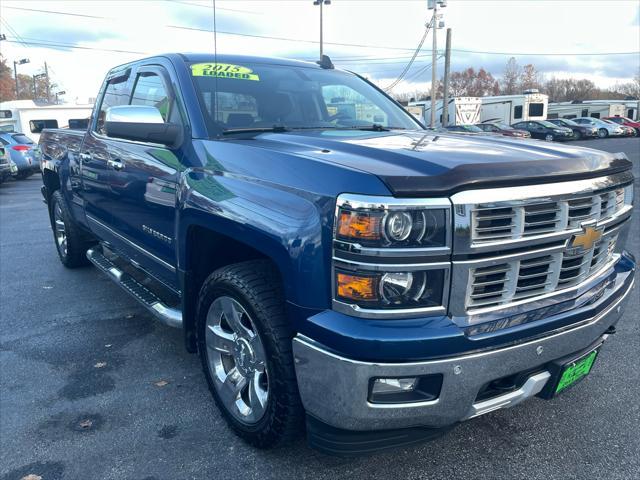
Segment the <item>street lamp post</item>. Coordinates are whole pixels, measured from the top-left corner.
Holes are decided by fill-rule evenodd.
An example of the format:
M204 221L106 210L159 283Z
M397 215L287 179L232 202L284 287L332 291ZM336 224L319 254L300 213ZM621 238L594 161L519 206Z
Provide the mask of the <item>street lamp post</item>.
M320 7L320 51L319 58L321 62L323 58L323 5L330 5L332 0L314 0L313 4L317 6L318 4Z
M441 15L438 14L438 8L446 7L447 3L446 0L428 0L428 8L433 10L432 23L433 44L432 47L432 70L431 93L431 108L430 127L435 127L436 119L436 107L437 85L437 30L441 27L440 23ZM448 108L443 103L443 109Z
M17 61L13 61L14 68L15 88L16 95L16 99L18 99L19 93L18 79L17 72L17 65L22 65L30 62L30 60L26 58L24 58Z
M59 101L58 102L58 97L66 94L66 91L57 91L55 94L56 101L55 99L56 106L57 105Z

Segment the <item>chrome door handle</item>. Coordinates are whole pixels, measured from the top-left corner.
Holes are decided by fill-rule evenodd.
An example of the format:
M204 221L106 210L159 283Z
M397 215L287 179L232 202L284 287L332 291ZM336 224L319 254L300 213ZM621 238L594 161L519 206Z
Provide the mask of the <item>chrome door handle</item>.
M117 171L119 171L123 169L124 168L124 164L120 161L117 161L109 159L108 161L107 159L107 165Z

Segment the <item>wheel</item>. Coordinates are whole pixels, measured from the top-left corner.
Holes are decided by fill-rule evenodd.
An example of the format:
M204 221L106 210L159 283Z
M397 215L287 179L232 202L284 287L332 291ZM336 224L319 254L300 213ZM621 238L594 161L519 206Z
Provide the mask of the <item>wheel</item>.
M574 133L574 139L576 140L580 140L582 137L582 135L580 131L579 130L575 130Z
M87 243L78 227L73 220L69 212L67 205L61 192L58 190L52 194L50 202L50 216L54 239L60 260L65 267L70 268L76 268L90 264L85 254L88 248Z
M293 334L285 315L284 298L276 269L267 261L249 261L221 268L210 275L205 281L200 291L197 308L197 329L198 349L209 388L223 417L235 433L252 445L261 448L271 448L293 440L303 428L304 414L297 387L291 342Z
M554 136L551 134L546 134L545 139L545 141L552 142L550 141L554 141Z
M600 128L598 131L598 137L601 138L605 138L609 136L607 129L603 128Z

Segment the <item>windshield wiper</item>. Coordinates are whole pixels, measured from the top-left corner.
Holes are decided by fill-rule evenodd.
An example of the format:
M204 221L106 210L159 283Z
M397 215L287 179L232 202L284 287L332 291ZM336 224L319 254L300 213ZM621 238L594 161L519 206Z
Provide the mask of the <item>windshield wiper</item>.
M373 131L380 132L394 130L406 130L402 127L384 126L383 125L374 123L374 124L362 126L355 126L340 128L343 129L349 129L367 131Z
M223 135L233 134L240 133L254 133L269 132L280 133L290 131L288 128L283 125L275 125L271 127L253 127L241 128L227 129L222 132Z

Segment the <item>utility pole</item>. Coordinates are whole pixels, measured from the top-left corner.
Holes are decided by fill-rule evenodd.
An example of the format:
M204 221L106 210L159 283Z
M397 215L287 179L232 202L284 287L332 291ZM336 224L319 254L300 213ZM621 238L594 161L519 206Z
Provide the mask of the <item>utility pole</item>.
M437 0L434 4L432 23L432 32L433 36L432 51L432 70L431 93L431 110L430 127L434 129L436 121L436 96L437 90L436 85L437 71L437 18L438 4Z
M450 67L451 45L451 28L447 28L446 35L445 63L444 72L443 100L442 126L445 127L448 125L448 114L449 92L449 81Z
M29 58L24 58L17 61L13 60L14 69L15 87L16 97L16 101L18 98L19 94L19 90L17 69L17 65L22 65L30 62Z
M319 59L322 63L323 55L323 5L330 5L332 0L314 0L313 5L320 6L320 40L319 55Z
M437 29L441 26L438 13L438 7L446 7L447 3L446 0L428 0L428 8L433 9L433 13L431 25L433 34L432 55L432 70L431 93L431 110L430 127L434 128L436 121L436 107L437 85Z

